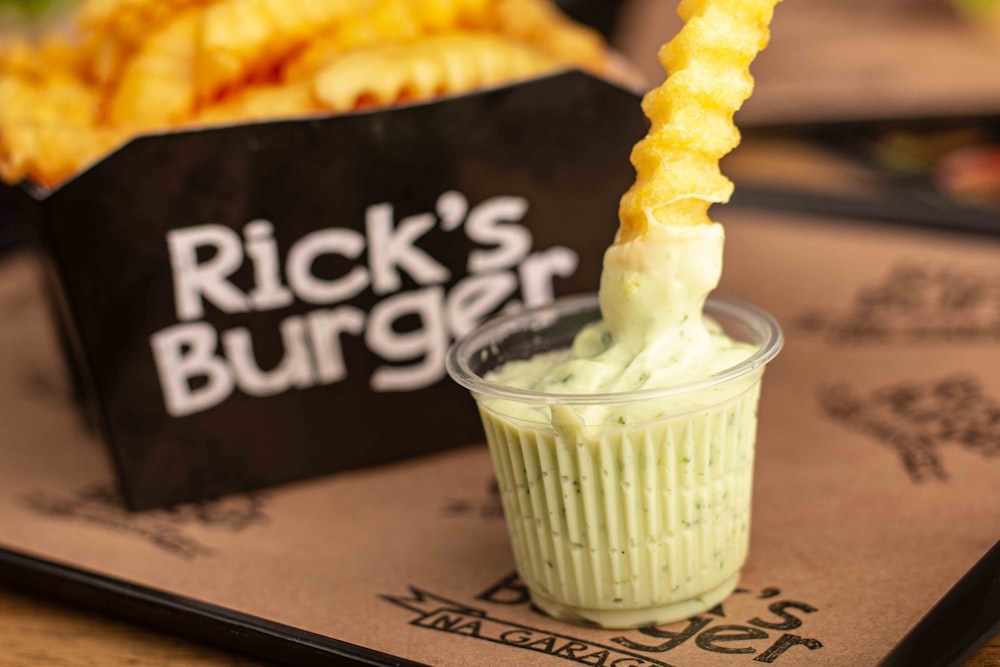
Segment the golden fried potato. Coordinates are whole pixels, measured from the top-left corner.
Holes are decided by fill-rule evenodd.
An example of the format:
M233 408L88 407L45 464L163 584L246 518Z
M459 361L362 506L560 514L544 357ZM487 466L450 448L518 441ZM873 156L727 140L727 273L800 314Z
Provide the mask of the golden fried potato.
M603 72L606 64L607 54L603 40L596 31L576 23L567 18L548 0L497 0L493 9L496 28L502 33L544 51L559 61L576 65L598 72Z
M109 128L90 128L85 130L54 123L27 123L12 125L5 125L0 136L0 178L9 183L15 183L26 178L44 187L52 187L61 183L110 152L126 140L126 135Z
M299 82L309 79L327 64L342 55L344 51L335 34L330 32L313 40L307 47L285 61L281 66L280 79L287 82Z
M375 0L224 0L207 8L202 21L195 64L196 88L199 100L210 100L219 93L249 78L256 71L269 70L277 65L279 61L338 21L368 11Z
M375 44L414 38L420 35L421 31L410 0L378 0L368 12L351 16L339 23L334 33L342 51L371 46Z
M36 81L43 80L51 75L60 76L77 76L82 70L82 58L78 49L61 37L48 37L36 46L24 41L16 41L4 47L0 53L0 77L16 77Z
M524 46L487 33L455 33L430 37L404 44L391 44L353 51L332 62L316 76L314 92L317 98L331 110L346 111L369 105L386 105L401 101L424 100L435 96L460 93L473 89L537 75L556 68L557 64L547 56Z
M34 81L19 77L5 76L0 79L0 133L7 124L16 124L28 122L57 122L76 128L85 128L93 126L97 123L101 101L98 93L79 79L60 73L54 73L45 80Z
M27 177L43 185L52 185L64 179L114 146L120 138L115 133L102 130L97 126L101 100L97 92L80 80L65 74L53 73L47 79L34 81L13 76L0 77L0 177L11 184Z
M605 50L593 33L570 22L547 0L84 0L77 16L78 42L52 38L37 45L15 43L0 47L0 178L12 182L27 177L51 186L136 133L175 127L292 117L332 110L340 111L457 93L547 71L567 63L596 67Z
M407 0L411 6L419 24L424 32L431 33L450 31L460 28L485 28L490 19L492 9L498 0Z
M732 183L719 171L719 160L739 144L740 135L732 120L733 115L752 92L753 83L748 66L768 41L768 26L778 0L682 0L677 11L686 22L679 34L660 51L660 60L670 75L664 84L648 93L643 101L643 108L652 123L648 135L634 147L631 158L637 173L636 182L621 200L619 240L624 241L643 235L651 219L666 224L701 224L709 222L707 211L711 203L727 202L732 192Z
M292 84L277 84L257 86L243 90L217 104L202 109L195 117L194 124L212 124L289 118L323 111L323 107L313 95L311 82L306 81Z
M109 102L108 119L111 124L139 131L159 129L184 120L193 112L195 102L193 69L197 45L198 27L202 15L200 10L191 10L179 16L151 36L125 67L120 81Z
M142 47L144 41L189 8L210 3L215 0L85 0L77 16L77 24L82 37L86 76L99 85L111 85L119 75L131 55Z
M282 77L286 80L299 80L310 77L325 65L343 53L359 48L416 38L423 33L413 6L413 0L378 0L369 12L345 18L331 29L318 36L302 51L288 60L282 67Z
M497 23L493 10L497 0L376 0L369 11L347 17L313 40L310 46L289 61L283 69L283 76L290 81L310 76L337 57L352 50L378 45L411 40L424 36L454 31L459 28L472 28L482 30L493 30Z
M123 42L107 38L104 34L96 33L85 37L80 48L82 61L81 72L84 77L95 85L105 88L110 88L116 81L127 59L131 54L132 48Z
M133 44L137 44L182 12L194 6L208 4L214 0L85 0L77 16L77 23L82 34L89 35L100 35L107 39Z

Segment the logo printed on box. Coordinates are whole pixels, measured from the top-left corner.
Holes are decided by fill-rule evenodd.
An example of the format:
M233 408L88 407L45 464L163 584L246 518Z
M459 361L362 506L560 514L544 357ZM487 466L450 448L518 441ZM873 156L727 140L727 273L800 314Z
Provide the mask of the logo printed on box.
M260 219L245 224L243 238L224 225L201 225L171 230L167 235L178 323L149 337L168 414L179 417L210 409L238 390L248 395L262 397L343 380L350 371L339 340L343 334L361 337L369 349L382 357L411 364L378 366L369 379L370 388L379 392L420 390L444 378L444 357L451 341L469 332L504 304L531 307L548 304L554 297L553 278L572 276L579 263L579 254L561 244L534 251L531 231L520 223L530 206L524 197L496 196L471 207L463 194L451 190L439 196L435 213L414 214L395 222L393 205L384 203L366 207L364 233L347 227L332 227L311 232L290 246L282 266L272 222ZM284 350L283 360L271 370L262 370L254 357L252 332L244 326L220 332L202 319L206 302L226 313L278 310L297 302L319 307L304 314L287 316L279 324ZM468 253L465 276L446 292L442 286L452 278L450 269L416 244L434 227L450 233L463 233L477 248ZM318 276L313 269L321 257L333 255L357 262L367 251L367 263L354 263L343 275L332 278ZM246 293L228 279L248 262L253 267L254 287ZM380 299L368 313L344 303L370 288ZM417 316L419 328L400 335L394 328L399 319ZM407 274L421 287L404 291L400 273ZM208 249L209 259L198 259Z

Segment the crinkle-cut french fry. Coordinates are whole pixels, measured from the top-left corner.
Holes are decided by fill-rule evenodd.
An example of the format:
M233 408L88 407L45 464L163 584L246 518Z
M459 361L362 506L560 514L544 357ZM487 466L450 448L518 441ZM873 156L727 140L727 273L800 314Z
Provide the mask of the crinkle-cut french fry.
M462 28L483 28L495 7L497 0L406 0L411 6L423 31L427 33L450 31Z
M405 44L391 44L353 51L332 62L315 77L315 96L333 111L349 111L362 104L387 105L403 100L424 100L435 96L460 93L476 88L533 76L558 66L551 58L530 48L487 33L456 33L429 37Z
M67 74L53 72L43 80L33 80L12 76L0 77L0 177L11 183L30 178L43 185L52 185L64 179L111 148L119 138L116 133L96 127L100 109L100 97L97 91L80 80Z
M419 37L466 28L490 29L497 23L492 12L497 0L376 0L370 11L347 17L319 36L302 52L291 59L283 68L283 77L287 80L296 80L312 75L325 65L348 51L389 43L415 39Z
M285 61L281 66L280 78L284 81L291 82L298 82L309 79L324 66L342 55L345 51L334 33L322 35L313 40L307 47Z
M103 88L111 87L117 79L127 59L131 54L133 48L118 40L110 39L103 35L94 33L84 37L81 46L81 73L86 79Z
M257 86L243 90L231 97L201 110L195 117L193 123L199 125L252 121L295 117L323 111L323 108L313 95L311 82L304 81L288 84L277 84Z
M125 141L126 135L114 129L99 127L84 129L71 127L60 123L29 122L5 126L4 131L0 135L0 178L9 183L15 183L26 178L45 187L51 187L61 183L90 164L98 160Z
M0 77L0 134L9 125L22 124L26 122L59 123L75 128L89 128L97 123L100 106L100 96L96 91L78 79L62 73L52 73L45 80L35 81L14 76Z
M502 33L540 49L561 62L574 64L601 73L606 65L607 53L603 40L596 31L567 19L549 0L496 0L493 10L497 29Z
M315 38L305 49L288 60L282 67L282 78L286 80L300 80L311 76L326 64L345 52L378 44L417 38L423 32L415 11L413 0L377 0L370 12L345 18L334 27Z
M340 50L345 51L371 46L380 43L415 38L421 34L421 28L409 0L378 0L369 12L348 17L337 25L335 34Z
M350 50L448 32L461 28L496 32L534 47L562 63L578 65L596 71L604 71L607 59L607 51L600 36L592 30L576 24L566 18L546 0L377 0L369 13L348 17L318 38L283 68L283 76L289 80L301 79L314 73L324 65Z
M54 38L35 46L24 43L0 45L0 176L11 181L28 176L50 186L134 133L191 125L291 117L329 110L347 111L374 104L389 104L466 91L552 70L562 64L584 64L604 59L603 45L587 30L573 25L547 0L84 0L77 16L79 39L75 45Z
M127 60L143 43L148 36L155 33L186 10L198 5L207 4L215 0L86 0L77 15L77 26L82 37L86 76L100 85L109 85L117 78Z
M36 46L19 40L3 46L0 52L0 76L9 77L17 77L30 80L43 80L51 75L77 77L82 71L82 59L79 49L61 37L49 37Z
M207 8L202 21L195 66L198 99L209 100L222 91L250 77L253 72L271 69L282 59L333 24L349 16L367 12L372 6L375 0L225 0Z
M201 10L197 9L182 14L150 36L126 66L108 107L108 120L113 125L139 131L161 128L188 118L193 111L195 98L193 69Z
M207 4L214 0L86 0L82 5L77 16L77 23L82 33L99 33L118 39L137 42L173 18L178 13L196 5Z
M636 182L621 200L619 240L626 241L643 235L651 221L667 224L703 224L709 222L707 211L710 204L727 202L732 192L732 183L719 172L719 160L739 144L740 135L732 120L733 115L752 92L753 82L749 72L750 63L766 45L769 37L768 27L778 0L682 0L678 12L686 23L679 34L659 52L661 63L670 75L663 85L647 94L642 107L652 123L648 135L633 148L632 161L637 173Z

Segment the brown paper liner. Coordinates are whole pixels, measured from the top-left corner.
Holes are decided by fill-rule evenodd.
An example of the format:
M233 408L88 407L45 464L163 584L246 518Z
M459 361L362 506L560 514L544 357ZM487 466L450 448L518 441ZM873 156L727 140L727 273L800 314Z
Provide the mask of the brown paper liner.
M483 444L424 459L196 505L132 515L120 507L104 446L85 431L69 398L31 257L15 255L0 266L0 546L433 665L750 665L874 665L995 542L1000 519L1000 435L995 417L1000 409L1000 240L738 210L717 211L729 234L723 293L755 302L777 316L787 335L786 349L768 369L761 400L750 555L738 591L717 607L687 622L645 630L607 631L568 624L534 612L516 579L488 454Z

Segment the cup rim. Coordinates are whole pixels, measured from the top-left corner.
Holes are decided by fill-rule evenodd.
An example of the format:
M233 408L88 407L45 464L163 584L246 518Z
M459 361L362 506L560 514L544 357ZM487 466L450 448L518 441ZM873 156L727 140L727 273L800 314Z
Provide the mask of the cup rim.
M740 300L710 295L706 301L704 312L709 316L735 320L760 336L761 342L757 350L744 361L699 380L661 387L624 392L582 394L564 393L550 393L512 387L485 379L472 370L469 361L474 353L487 347L490 343L519 330L549 326L565 314L575 313L587 308L600 308L596 293L560 298L547 305L492 318L458 340L450 347L445 360L446 370L455 382L471 391L478 400L480 396L505 399L536 405L602 405L659 399L711 388L747 375L771 361L783 347L784 339L780 325L769 313L754 305Z

